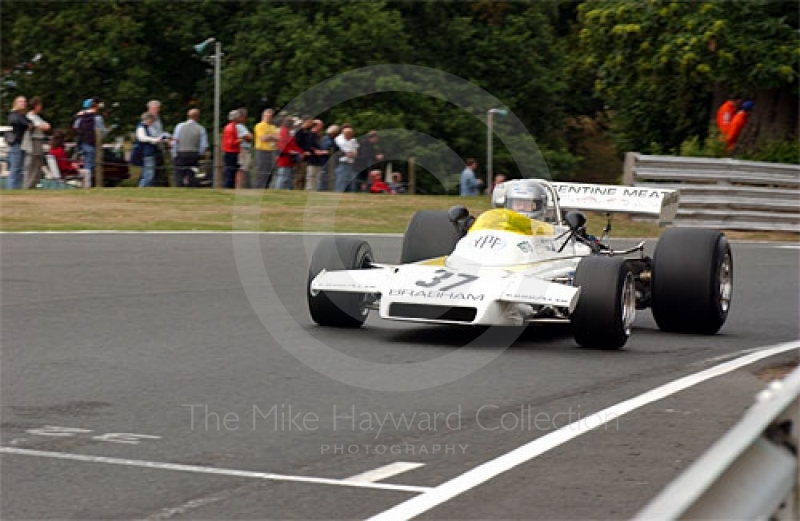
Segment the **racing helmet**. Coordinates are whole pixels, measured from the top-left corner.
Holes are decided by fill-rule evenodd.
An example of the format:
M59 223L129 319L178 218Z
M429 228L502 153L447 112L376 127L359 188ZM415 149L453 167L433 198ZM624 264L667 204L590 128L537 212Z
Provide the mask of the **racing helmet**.
M546 189L538 182L531 180L524 180L510 183L505 198L505 208L527 216L532 219L543 220L545 214L548 198Z

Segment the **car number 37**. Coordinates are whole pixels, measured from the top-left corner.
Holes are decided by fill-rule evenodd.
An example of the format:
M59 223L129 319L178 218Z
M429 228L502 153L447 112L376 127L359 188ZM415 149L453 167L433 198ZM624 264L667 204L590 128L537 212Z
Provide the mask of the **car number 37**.
M440 291L446 292L458 287L472 282L478 279L479 277L463 273L456 273L443 269L438 269L433 273L433 277L429 280L422 280L416 281L415 286L429 288L436 288ZM461 279L454 282L452 277L458 277ZM447 284L441 287L437 287L443 284Z

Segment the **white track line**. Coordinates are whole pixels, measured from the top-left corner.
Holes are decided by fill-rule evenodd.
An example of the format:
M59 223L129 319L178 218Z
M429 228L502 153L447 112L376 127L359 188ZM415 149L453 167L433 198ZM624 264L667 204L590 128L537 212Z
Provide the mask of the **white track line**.
M175 507L165 508L152 515L142 519L142 521L164 521L174 517L184 515L198 509L217 502L229 499L232 495L231 491L227 490L201 498L191 500Z
M713 378L730 372L768 357L792 350L800 350L800 340L771 346L766 346L761 350L668 383L630 399L607 408L593 415L563 427L553 432L538 438L507 453L470 470L420 495L414 497L373 517L368 521L395 521L412 519L501 474L581 435L616 419L625 414ZM587 418L596 418L597 421L587 422Z
M0 453L42 457L94 463L98 463L163 470L171 470L207 474L281 481L375 489L418 493L429 491L430 487L425 487L333 479L304 476L289 475L198 466L117 458L35 450L7 447L0 447Z
M424 463L414 462L396 462L346 478L347 481L368 482L377 482L414 469L424 466Z

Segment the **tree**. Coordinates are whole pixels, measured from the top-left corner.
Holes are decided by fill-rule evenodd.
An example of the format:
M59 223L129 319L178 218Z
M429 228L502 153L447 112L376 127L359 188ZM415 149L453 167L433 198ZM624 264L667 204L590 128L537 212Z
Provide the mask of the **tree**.
M199 81L205 76L204 65L198 60L191 60L191 45L198 42L198 34L212 33L211 23L225 7L209 0L193 2L190 9L185 9L188 4L147 0L136 2L87 2L59 3L56 10L50 2L25 2L12 0L3 7L16 13L11 22L4 17L2 42L5 85L4 99L20 93L43 98L48 119L57 127L69 127L84 98L100 96L106 104L107 124L116 123L127 130L134 126L149 99L157 98L164 102L164 120L171 121L182 118ZM29 63L38 54L39 59L20 74L18 64Z
M588 0L579 6L579 24L575 32L576 44L573 58L579 71L592 79L595 94L610 106L620 150L650 151L652 143L665 150L676 150L687 137L706 135L713 107L712 94L723 88L727 95L757 96L772 89L776 94L763 97L756 106L756 119L773 111L781 92L797 92L797 61L800 56L796 30L797 4L762 1L732 2L679 2L664 0L633 2L622 0ZM785 137L797 127L796 102L793 121L784 121L769 137Z

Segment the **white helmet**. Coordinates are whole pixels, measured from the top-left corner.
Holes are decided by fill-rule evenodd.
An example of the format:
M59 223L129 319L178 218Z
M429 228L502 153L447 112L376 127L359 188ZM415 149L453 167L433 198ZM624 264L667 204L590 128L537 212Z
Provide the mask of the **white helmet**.
M534 180L527 179L509 182L505 197L505 208L525 215L533 219L542 220L545 214L548 199L546 189L538 182Z

